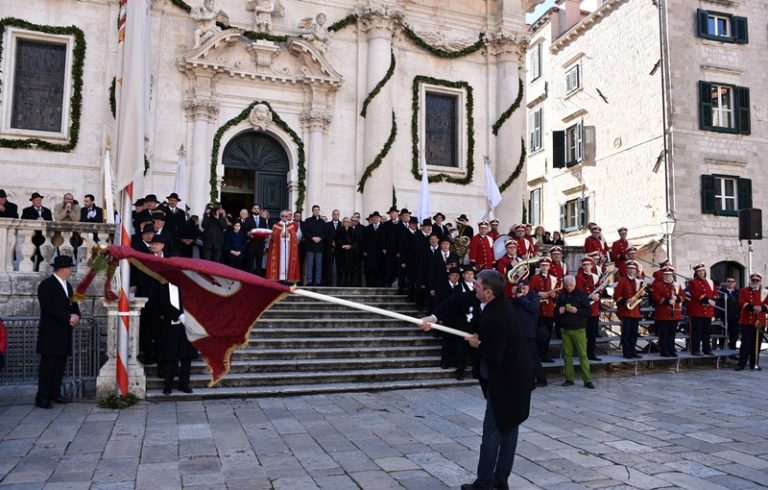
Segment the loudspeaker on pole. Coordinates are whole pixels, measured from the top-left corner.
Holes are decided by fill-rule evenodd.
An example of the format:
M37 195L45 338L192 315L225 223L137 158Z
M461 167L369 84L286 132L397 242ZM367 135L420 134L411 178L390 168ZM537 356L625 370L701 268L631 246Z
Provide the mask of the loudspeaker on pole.
M739 240L760 240L763 238L762 233L762 210L755 208L747 208L738 210L739 222Z

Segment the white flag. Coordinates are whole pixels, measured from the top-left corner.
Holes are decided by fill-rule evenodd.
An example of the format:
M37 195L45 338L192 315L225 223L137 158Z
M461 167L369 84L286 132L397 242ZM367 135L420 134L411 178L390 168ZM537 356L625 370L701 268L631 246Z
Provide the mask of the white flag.
M137 186L142 178L144 167L145 143L149 103L150 55L149 51L150 39L150 0L120 0L118 46L118 60L116 81L117 121L114 140L116 152L116 188L121 191L130 184L134 183L134 190L138 192Z
M428 175L426 159L422 156L422 164L421 166L422 176L419 197L417 212L417 217L422 220L431 218L431 209L429 189Z
M174 187L173 191L180 196L185 196L187 187L187 164L185 150L184 152L183 145L178 154L177 166Z
M490 167L490 163L486 159L485 170L486 191L489 210L487 217L487 219L493 219L493 210L502 201L502 197Z
M108 148L105 153L104 162L104 194L105 206L104 211L106 214L105 218L108 224L114 224L115 220L114 213L115 209L114 204L114 200L115 190L113 180L110 151Z

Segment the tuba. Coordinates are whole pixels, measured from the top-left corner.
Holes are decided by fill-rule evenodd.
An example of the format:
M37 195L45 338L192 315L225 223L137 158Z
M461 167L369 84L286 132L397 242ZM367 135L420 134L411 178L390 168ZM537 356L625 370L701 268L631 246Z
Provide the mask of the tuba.
M515 286L519 280L526 279L530 274L531 270L531 266L537 264L541 257L536 257L526 260L520 261L507 271L506 276L509 283Z
M467 225L459 221L455 221L458 234L451 246L451 248L456 254L459 258L461 262L467 254L471 239L463 234L464 230L466 229Z

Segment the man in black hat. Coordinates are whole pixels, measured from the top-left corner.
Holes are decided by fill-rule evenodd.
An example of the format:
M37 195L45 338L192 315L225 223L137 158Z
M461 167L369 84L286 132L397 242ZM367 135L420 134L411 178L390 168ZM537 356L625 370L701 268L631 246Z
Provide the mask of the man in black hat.
M446 218L444 214L439 212L434 215L433 220L433 230L432 228L433 233L437 235L441 239L445 236L447 236L447 230L444 222Z
M50 209L43 206L42 201L44 197L35 191L30 198L32 205L23 209L21 219L52 221L53 217ZM40 252L40 246L46 242L41 230L37 230L32 238L32 242L36 247L35 252L32 259L35 264L34 270L38 271L43 258Z
M72 273L73 262L70 256L57 256L52 264L54 271L52 275L42 281L38 288L38 300L40 307L40 318L38 330L37 351L40 356L38 387L35 402L36 406L42 408L52 408L52 402L63 403L69 402L60 394L60 387L64 374L67 358L72 352L72 330L80 321L80 311L78 305L72 302L73 288L67 281Z
M382 287L384 284L384 276L385 268L384 251L386 247L385 238L385 232L380 222L381 216L377 210L371 214L370 223L365 229L363 233L362 252L364 263L364 268L366 283L366 287Z
M386 287L391 287L393 282L396 280L398 272L397 249L398 239L401 226L400 223L398 210L396 206L391 206L388 212L390 218L381 225L385 231L385 277L384 282Z
M0 189L0 217L5 218L19 218L17 205L7 200L7 195L4 189Z
M464 225L461 230L459 236L466 236L471 239L474 235L474 231L473 227L469 225L469 220L466 214L461 214L456 221L461 223Z
M145 207L145 202L143 198L138 198L133 204L134 208L132 212L132 225L134 230L139 230L143 227L143 222L147 220L151 221L151 217L148 213L144 213Z
M441 278L438 283L434 285L435 289L435 294L434 309L439 308L442 303L448 300L455 294L459 294L463 291L460 284L461 276L461 272L458 267L454 267L445 272L445 279ZM442 340L441 353L441 368L446 369L453 365L456 365L456 361L458 350L462 353L468 353L467 343L461 339L451 334L441 333ZM445 324L453 328L460 328L467 325L463 312L457 312L444 319ZM461 369L457 369L456 373L457 379L464 380L464 364Z
M171 254L176 255L176 241L174 233L171 226L168 226L166 213L161 210L156 210L151 216L156 237L162 238L165 242L165 252Z
M432 224L430 218L425 218L421 225L421 230L412 235L411 249L407 262L407 273L410 286L409 291L415 302L418 309L422 310L424 307L428 290L430 274L430 268L433 254L430 247L429 238L431 234Z
M173 192L168 196L166 196L166 202L157 208L165 213L166 221L165 227L169 230L173 239L173 248L177 253L182 249L181 234L185 227L187 219L185 210L177 205L182 201L177 193Z

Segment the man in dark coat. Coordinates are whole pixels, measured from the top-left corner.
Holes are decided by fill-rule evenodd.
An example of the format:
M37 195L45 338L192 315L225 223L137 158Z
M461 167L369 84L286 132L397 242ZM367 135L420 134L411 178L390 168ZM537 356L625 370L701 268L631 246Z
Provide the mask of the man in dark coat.
M0 189L0 217L5 218L19 218L17 205L7 200L7 195L4 189Z
M422 224L421 230L414 233L411 237L411 249L407 257L407 270L409 286L409 294L414 300L418 309L423 309L424 307L428 290L433 254L429 243L432 225L431 220L425 219Z
M327 236L326 223L320 218L320 208L317 204L312 207L312 216L306 219L301 226L301 231L305 241L306 259L306 286L322 286L322 275L323 253Z
M54 273L39 284L38 291L38 299L40 307L40 318L38 330L37 351L40 356L38 387L35 402L36 406L42 408L52 408L52 402L65 403L69 401L61 395L60 388L66 365L67 358L72 352L72 330L80 321L80 311L78 305L72 302L73 288L67 281L72 273L73 262L70 256L57 256L53 262Z
M326 231L326 239L323 252L323 259L322 286L333 286L334 266L338 267L335 262L337 246L335 242L337 232L341 228L342 224L340 218L340 212L337 208L332 211L332 218L330 222L325 223Z
M547 381L546 376L538 356L537 336L538 322L538 317L540 306L540 297L538 293L530 289L529 284L527 280L520 280L513 289L510 300L516 313L532 359L534 364L534 373L536 381L536 386L547 387Z
M534 387L533 365L523 334L512 306L504 295L505 278L493 269L480 271L475 281L475 295L481 304L473 318L479 335L467 336L466 341L473 347L478 349L481 357L480 374L480 383L487 401L483 427L477 478L473 483L462 485L462 490L485 489L509 489L507 481L512 469L517 440L519 425L529 417L531 394ZM443 319L472 300L472 293L462 293L441 305L432 316L423 319L422 329L429 330L431 324Z
M385 241L386 245L385 254L385 286L390 287L397 277L399 265L397 258L398 253L397 249L400 229L401 227L399 219L398 210L396 206L391 206L388 212L390 219L381 224L385 231Z
M450 334L445 333L441 333L442 340L441 351L441 368L446 369L455 364L457 366L456 373L457 380L463 380L467 357L468 343L462 339ZM434 307L439 308L441 304L448 300L455 294L459 294L463 291L460 284L461 274L460 268L456 267L446 272L446 278L439 283L434 285L435 289L435 296ZM453 328L462 329L467 325L464 312L458 312L451 317L445 319L445 324Z
M377 210L371 216L371 223L365 229L363 233L362 248L362 252L364 263L365 278L367 287L380 287L384 286L385 261L384 251L386 247L385 235L385 231L380 222L381 216Z
M354 250L354 257L352 279L352 286L358 287L362 286L362 266L363 262L362 257L362 246L363 236L366 226L360 223L360 217L359 213L354 213L351 219L351 228L354 232L357 245Z
M181 200L177 193L175 191L166 197L166 202L157 208L164 212L166 219L165 226L171 234L174 253L179 254L182 247L181 236L187 221L186 211L182 207L178 206Z
M245 270L258 275L263 275L261 267L265 243L265 236L250 235L246 247ZM259 204L254 204L251 210L251 214L243 225L243 229L247 235L251 232L257 229L271 229L267 220L260 216L261 210Z
M95 205L95 197L91 194L86 194L83 201L83 205L80 209L80 222L99 223L103 223L104 221L103 209Z
M575 288L576 282L573 276L568 275L563 278L563 290L556 300L555 314L559 321L562 334L562 348L564 363L565 380L562 386L570 386L574 384L573 354L575 350L580 362L580 368L584 386L589 389L596 388L592 382L589 360L586 349L587 344L586 333L587 322L592 313L592 306L586 293Z
M42 201L44 197L35 191L30 198L32 205L23 209L21 219L51 221L53 220L52 211L48 208L42 206ZM32 238L32 242L36 247L33 259L35 263L35 271L39 270L39 265L43 258L39 247L46 242L41 230L37 230Z

